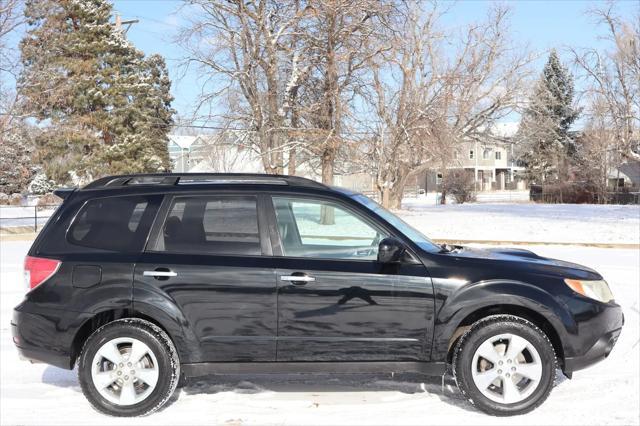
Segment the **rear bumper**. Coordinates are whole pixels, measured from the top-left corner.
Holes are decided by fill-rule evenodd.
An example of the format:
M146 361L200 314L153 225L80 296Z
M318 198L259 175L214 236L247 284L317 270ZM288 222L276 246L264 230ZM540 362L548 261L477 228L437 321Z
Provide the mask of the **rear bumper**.
M71 356L68 349L71 347L69 335L57 329L61 318L27 313L16 309L13 313L13 317L11 321L11 329L13 340L21 358L27 360L34 362L41 362L65 369L69 369L73 368Z

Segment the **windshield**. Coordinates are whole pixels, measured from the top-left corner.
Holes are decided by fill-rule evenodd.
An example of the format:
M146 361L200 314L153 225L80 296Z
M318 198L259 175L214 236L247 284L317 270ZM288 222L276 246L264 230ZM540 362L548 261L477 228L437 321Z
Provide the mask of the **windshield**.
M424 250L432 252L435 251L441 251L442 248L434 243L428 238L420 232L405 222L400 218L383 207L371 199L361 194L355 194L351 196L353 199L376 213Z

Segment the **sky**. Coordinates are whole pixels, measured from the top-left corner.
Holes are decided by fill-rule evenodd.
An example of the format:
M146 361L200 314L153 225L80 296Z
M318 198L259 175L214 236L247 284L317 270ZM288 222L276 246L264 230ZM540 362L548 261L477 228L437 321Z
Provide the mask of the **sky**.
M565 46L582 47L596 47L602 45L601 32L593 23L593 18L584 13L589 9L603 3L594 1L574 0L520 0L504 2L512 8L512 31L516 41L529 44L534 51L543 52L556 47L565 62L569 62L567 53L562 51ZM189 116L192 111L199 93L198 75L193 71L185 73L181 63L182 52L172 41L179 29L181 20L180 1L166 0L162 1L142 0L114 0L114 11L119 13L123 19L140 19L139 23L133 25L127 35L135 45L146 53L158 53L165 56L173 82L174 107L181 116ZM446 25L456 26L465 24L484 17L493 2L484 0L463 0L455 3L446 19ZM639 7L639 0L622 0L615 7L625 15L630 16ZM542 54L537 68L541 69L547 56Z
M128 38L140 49L147 54L158 53L165 57L173 83L172 92L175 99L173 105L180 116L187 117L191 114L199 94L199 75L193 70L187 71L181 66L182 51L173 41L179 30L183 11L179 10L182 2L174 0L114 0L114 13L119 13L123 20L138 19L138 23L132 25L127 34ZM543 52L556 47L565 63L569 64L568 55L562 49L567 46L582 47L598 47L604 44L599 38L602 34L602 29L598 29L593 23L593 19L585 13L590 8L603 4L603 2L580 0L514 0L504 2L512 8L511 24L513 36L518 43L527 43L534 51ZM488 9L494 2L485 0L462 0L451 4L451 10L444 20L447 26L462 26L485 16ZM632 16L640 5L640 0L622 0L615 6L623 15ZM541 71L547 56L542 54L537 65Z

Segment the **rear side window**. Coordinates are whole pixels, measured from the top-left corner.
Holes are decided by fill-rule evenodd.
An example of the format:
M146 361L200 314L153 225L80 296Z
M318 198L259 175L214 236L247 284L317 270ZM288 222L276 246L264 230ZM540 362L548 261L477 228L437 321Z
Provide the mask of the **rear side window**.
M201 197L178 197L173 200L166 218L161 230L161 234L155 244L154 251L182 253L232 255L262 255L258 223L257 202L256 197L226 196L203 196Z
M150 225L157 210L160 197L156 196L151 197L145 196L125 196L94 199L87 202L78 213L67 234L68 241L73 244L98 249L114 251L139 251L148 233Z

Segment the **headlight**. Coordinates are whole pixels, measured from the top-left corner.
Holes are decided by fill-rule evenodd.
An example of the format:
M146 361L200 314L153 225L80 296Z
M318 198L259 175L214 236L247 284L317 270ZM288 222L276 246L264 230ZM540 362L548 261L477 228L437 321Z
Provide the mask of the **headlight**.
M605 303L607 303L614 300L613 295L606 281L602 280L586 280L564 279L564 282L572 289L576 292L582 295L599 301Z

